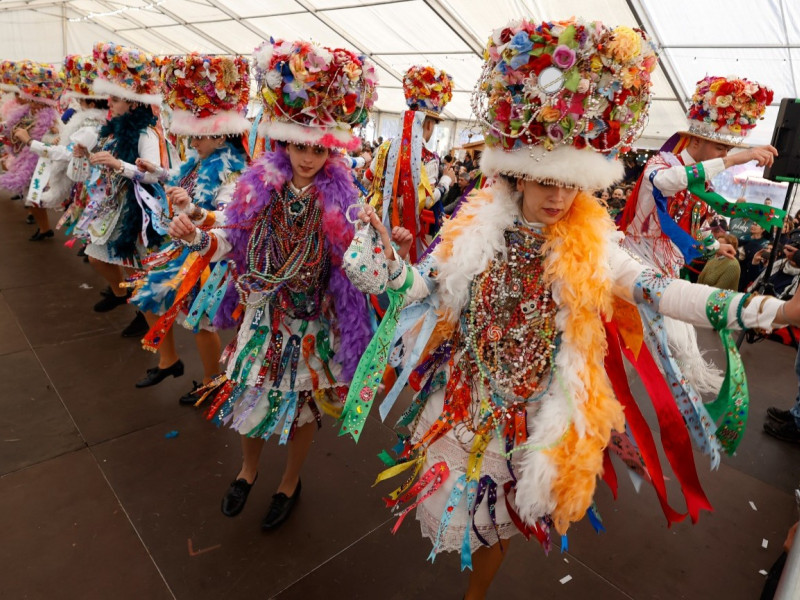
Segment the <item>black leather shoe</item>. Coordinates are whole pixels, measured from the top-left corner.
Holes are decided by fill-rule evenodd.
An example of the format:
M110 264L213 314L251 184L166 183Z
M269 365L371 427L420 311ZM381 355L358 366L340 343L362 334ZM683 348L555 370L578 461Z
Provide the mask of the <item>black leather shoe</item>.
M776 407L771 407L767 409L767 416L775 421L779 423L783 423L794 422L794 418L792 414L787 410L783 410Z
M94 305L93 310L101 313L110 311L121 305L126 304L131 295L130 291L123 296L117 296L112 294L104 297Z
M32 214L28 214L26 217L26 223L29 224L35 224L35 219L33 215Z
M184 405L194 405L201 396L194 393L203 385L201 383L193 380L192 384L193 386L192 390L186 393L179 398L179 404Z
M86 257L86 253L85 252L86 246L84 245L80 247L77 253L77 256L82 257Z
M184 375L184 365L180 359L172 365L164 369L157 367L152 368L147 370L146 375L134 384L138 388L143 388L156 385L169 376L178 377Z
M41 241L50 238L54 237L54 233L53 230L48 230L42 233L38 228L35 233L29 238L29 241Z
M143 313L141 311L137 311L136 315L132 321L122 331L121 336L127 338L140 338L147 334L149 330L149 325L146 320Z
M251 489L257 479L257 475L252 484L247 482L243 477L232 482L222 501L221 508L221 512L226 516L233 517L239 514L243 509L245 505Z
M280 492L273 495L272 501L262 522L262 530L274 530L284 523L288 518L300 496L301 490L301 482L299 479L297 486L292 496L289 497L285 494Z
M793 443L800 444L800 429L792 422L787 422L774 424L768 422L764 424L764 431L768 434L782 441Z

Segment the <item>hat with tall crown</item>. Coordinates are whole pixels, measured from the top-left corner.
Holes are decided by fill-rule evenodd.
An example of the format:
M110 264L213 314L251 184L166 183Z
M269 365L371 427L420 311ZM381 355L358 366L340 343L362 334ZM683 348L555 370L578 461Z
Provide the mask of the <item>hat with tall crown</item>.
M93 58L97 67L97 77L92 85L96 95L117 97L128 101L159 106L162 100L158 61L151 55L140 50L105 42L97 42L93 49Z
M20 98L50 106L56 106L65 88L65 76L61 66L47 63L41 63L30 61L24 61L21 66L19 80Z
M352 132L352 128L366 122L369 111L377 99L377 77L374 65L364 57L342 48L332 49L303 41L270 40L257 48L254 53L256 77L265 114L259 127L262 134L275 140L354 150L360 147L361 142Z
M734 77L707 76L698 82L690 105L687 112L688 130L682 133L732 146L745 146L745 140L759 120L763 119L767 106L773 101L773 91L767 87L755 82Z
M640 136L646 124L650 102L651 74L657 63L655 49L642 31L623 26L610 28L597 21L590 22L576 19L536 23L523 18L494 31L485 49L483 70L472 99L473 109L483 129L486 146L481 159L481 167L485 174L505 174L585 189L601 189L622 178L624 168L614 157Z
M444 108L452 98L452 79L445 71L437 69L431 66L413 66L406 71L403 80L403 89L407 105L412 110L420 110L432 117L438 119L442 118L441 114Z
M81 99L100 99L108 97L104 95L99 95L94 92L93 85L97 77L97 67L93 57L73 54L65 56L64 63L64 68L66 79L66 89L65 93L71 97Z
M192 53L184 56L174 56L164 59L161 69L161 74L166 102L172 110L170 131L177 135L200 136L213 136L242 134L251 126L246 117L250 89L248 60L244 57L212 56Z

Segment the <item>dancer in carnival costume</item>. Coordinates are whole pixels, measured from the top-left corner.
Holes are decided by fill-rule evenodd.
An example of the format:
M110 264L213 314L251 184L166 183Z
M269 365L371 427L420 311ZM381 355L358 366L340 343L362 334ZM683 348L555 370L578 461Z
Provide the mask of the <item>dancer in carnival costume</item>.
M72 202L74 183L67 175L75 144L74 135L81 141L89 137L96 140L96 132L106 121L108 106L105 98L96 96L92 93L91 84L95 76L95 66L91 57L69 55L64 59L65 89L62 99L75 100L79 107L61 129L57 144L33 140L26 129L17 129L14 134L19 141L28 145L33 153L39 157L25 202L36 216L40 231L30 239L36 241L53 236L46 209L59 209ZM42 85L49 85L46 79Z
M662 274L678 278L684 266L701 256L710 257L716 254L737 258L732 245L718 242L706 223L714 211L729 217L750 217L767 229L782 221L782 211L748 203L733 204L713 192L709 182L725 169L752 161L761 166L771 165L777 152L772 146L760 146L728 154L735 147L743 147L746 138L764 114L773 97L773 92L765 86L743 79L712 76L699 80L687 114L688 130L674 134L647 163L631 194L618 225L625 234L625 246ZM696 332L690 325L666 318L670 347L687 379L702 393L717 392L722 381L722 372L703 358L697 344Z
M241 136L251 126L245 116L249 99L249 72L247 59L240 57L219 57L190 54L166 58L161 68L165 99L172 111L170 133L177 136L188 136L192 150L184 163L172 172L140 158L136 164L141 170L157 174L160 181L166 184L167 198L174 211L198 217L205 211L221 211L231 198L236 180L248 163ZM159 363L135 384L139 388L157 384L170 374L184 370L176 350L172 329L175 319L189 313L183 324L193 330L204 370L202 384L209 384L219 372L220 338L203 309L210 304L210 293L204 293L195 307L201 280L211 285L222 282L228 273L227 261L211 265L209 253L201 257L180 243L172 242L145 261L151 268L145 278L138 280L131 302L144 311L151 329L143 341L145 348L159 353ZM198 399L191 390L180 399L181 404L194 404ZM194 389L201 386L195 381Z
M19 76L19 99L22 104L13 109L4 125L6 130L12 132L14 143L5 164L7 172L0 176L0 187L6 188L14 194L25 196L32 184L43 185L39 179L33 179L37 168L38 156L31 148L33 141L51 143L59 140L60 124L58 102L64 88L64 73L59 67L49 64L24 61L20 63ZM37 204L34 198L28 195L26 204L34 218L38 228L29 240L39 241L53 236L46 209ZM33 189L34 196L43 190Z
M399 137L384 142L378 149L367 173L367 178L372 180L372 197L370 201L382 217L384 224L389 230L399 225L412 233L414 240L411 251L411 261L416 262L426 245L425 232L420 221L420 214L423 209L431 209L436 216L436 222L441 222L443 212L441 200L455 180L455 174L451 167L439 178L440 158L426 147L434 132L437 123L442 120L441 113L452 97L452 78L445 72L430 66L413 66L404 74L403 88L408 108L404 113L402 131Z
M496 182L469 197L456 216L444 224L437 247L416 266L396 262L385 227L370 206L362 214L380 233L387 258L392 304L357 369L342 417L342 433L358 438L364 426L394 340L404 337L406 363L380 408L384 417L407 381L417 393L397 425L410 428L411 435L401 434L397 460L383 452L388 468L377 481L400 475L406 481L385 500L401 512L398 525L414 508L424 536L434 542L430 558L443 551L460 551L462 568L472 568L466 599L483 598L502 560L509 538L516 534L534 535L549 549L551 529L564 536L571 524L587 515L597 528L601 523L592 502L598 476L615 481L605 449L613 450L654 485L670 521L685 517L669 507L653 438L627 387L621 352L638 365L653 357L642 340L644 333L657 332L661 313L723 330L740 320L745 326L769 327L772 323L800 320L800 300L785 305L776 299L751 297L665 277L640 263L620 246L621 237L603 206L590 195L622 178L623 167L613 156L634 141L645 125L656 54L642 32L625 27L611 29L598 22L570 21L538 23L522 19L494 32L487 45L484 68L472 102L487 141L480 168ZM671 463L686 480L692 518L707 505L701 491L687 484L695 476L691 447L682 416L695 428L695 416L678 408L656 366L648 364L648 390L655 389L670 418L661 432L689 463ZM724 440L734 442L741 433L731 421L747 403L739 394L723 408ZM714 441L714 422L704 412L706 437ZM736 369L735 392L745 389L743 370ZM640 319L633 302L648 319Z
M4 60L0 62L0 130L3 126L9 113L18 103L19 86L16 83L16 75L17 65L16 61ZM4 143L11 140L4 140Z
M156 175L136 169L135 162L139 157L153 164L166 164L168 159L163 138L156 129L158 121L155 111L161 102L158 65L152 56L138 50L101 42L94 45L93 55L97 68L97 77L93 84L94 93L109 96L110 119L101 129L96 151L92 152L80 145L76 150L76 161L88 158L93 167L86 182L89 201L76 227L76 233L85 232L90 242L85 251L96 271L109 283L110 289L94 307L96 312L106 312L126 303L131 294L119 286L124 280L123 268L140 268L142 259L149 248L156 247L161 243L168 223L162 223L166 202L162 199L163 191ZM136 320L128 327L138 327Z
M264 441L274 434L288 445L288 463L261 527L274 530L286 520L301 492L300 473L323 411L338 415L352 375L371 334L365 297L349 282L342 269L342 257L354 235L344 213L359 198L346 157L339 150L355 150L361 143L349 128L364 123L375 98L376 75L373 64L347 50L323 48L306 42L268 41L255 51L254 64L264 111L260 132L276 146L253 163L238 181L233 199L223 213L200 213L204 224L198 231L185 213L175 217L169 234L190 243L190 249L217 262L226 256L234 263L237 275L215 317L215 325L230 326L232 315L244 309L237 338L226 351L227 375L207 414L219 424L227 424L242 435L243 466L222 501L222 512L231 517L241 512L256 475Z

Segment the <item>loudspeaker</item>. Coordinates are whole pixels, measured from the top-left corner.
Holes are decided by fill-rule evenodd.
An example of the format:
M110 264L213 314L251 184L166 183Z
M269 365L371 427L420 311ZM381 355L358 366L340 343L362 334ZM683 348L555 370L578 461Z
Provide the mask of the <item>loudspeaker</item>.
M778 150L778 156L771 167L765 169L763 177L777 182L780 178L800 180L800 99L783 98L781 103L771 143Z

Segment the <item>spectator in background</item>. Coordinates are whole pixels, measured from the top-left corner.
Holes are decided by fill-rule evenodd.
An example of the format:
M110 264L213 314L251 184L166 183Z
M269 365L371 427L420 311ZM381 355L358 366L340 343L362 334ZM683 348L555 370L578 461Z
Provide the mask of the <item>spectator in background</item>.
M741 267L740 287L740 291L745 291L761 272L766 264L771 247L768 240L764 234L765 230L758 223L753 222L750 227L750 240L743 245L739 254Z
M772 206L772 199L768 197L766 199L765 197L764 205L767 206Z
M613 201L618 202L624 204L626 196L624 188L618 187L614 189L611 197Z
M730 220L730 226L729 230L737 239L740 245L751 240L750 228L753 222L751 219L743 217L735 217ZM736 200L736 204L741 204L746 202L745 197L741 197Z
M442 200L444 213L448 215L452 214L460 199L469 184L469 175L466 170L461 170L458 174L457 180L455 185L452 185Z
M608 190L609 189L603 189L603 190L599 192L598 196L604 203L608 204L610 199L610 194Z
M738 291L741 268L737 259L721 255L717 255L707 261L705 266L698 277L698 283L704 284L723 289ZM738 249L738 241L736 237L727 233L717 236L718 241L730 244L736 249Z

